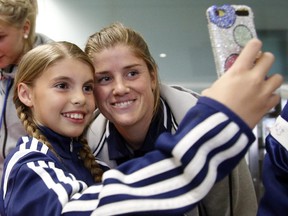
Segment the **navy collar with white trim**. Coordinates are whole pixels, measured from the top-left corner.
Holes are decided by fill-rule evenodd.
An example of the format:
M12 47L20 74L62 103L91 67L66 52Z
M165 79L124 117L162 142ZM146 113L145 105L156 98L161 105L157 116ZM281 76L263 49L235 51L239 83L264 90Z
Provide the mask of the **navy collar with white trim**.
M154 149L155 142L157 138L161 133L166 132L171 132L172 127L171 114L170 110L167 104L163 100L158 110L151 123L143 145L137 150L132 150L124 139L117 130L115 126L109 121L109 135L106 140L108 145L109 159L116 161L118 165L133 158L140 157Z

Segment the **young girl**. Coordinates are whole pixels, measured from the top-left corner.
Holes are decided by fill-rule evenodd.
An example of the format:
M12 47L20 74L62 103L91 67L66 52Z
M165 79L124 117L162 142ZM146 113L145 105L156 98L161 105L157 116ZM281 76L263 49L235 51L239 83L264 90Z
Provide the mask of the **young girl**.
M220 180L232 170L245 154L255 138L251 130L266 111L278 102L279 98L272 93L281 83L281 79L277 76L267 80L262 79L266 73L253 73L255 78L260 77L258 84L248 85L249 91L242 91L237 101L231 100L231 96L249 80L251 71L231 72L231 76L224 76L213 85L187 114L175 135L162 134L156 142L155 150L140 158L124 163L116 169L106 171L102 177L102 168L95 161L82 134L91 118L95 105L93 93L94 83L94 70L91 62L81 49L69 42L56 42L35 48L26 54L19 65L19 70L15 78L14 101L18 115L21 120L28 135L20 138L15 149L6 157L1 188L0 212L2 216L13 215L92 215L148 214L175 215L182 214L191 209L205 196L216 181ZM247 105L252 96L258 91L266 92ZM225 139L217 137L220 132L226 134ZM250 54L251 48L243 53ZM259 48L259 44L250 44ZM227 88L223 91L224 82ZM193 164L197 163L197 169Z

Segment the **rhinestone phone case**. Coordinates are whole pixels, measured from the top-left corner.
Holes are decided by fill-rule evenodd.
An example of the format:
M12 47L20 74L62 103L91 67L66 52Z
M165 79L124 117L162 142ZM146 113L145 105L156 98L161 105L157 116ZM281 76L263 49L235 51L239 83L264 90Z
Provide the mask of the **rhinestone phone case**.
M226 5L218 6L214 5L208 8L206 12L208 23L208 29L217 73L219 78L223 73L227 71L237 58L239 54L248 41L254 37L258 37L257 36L254 23L254 16L253 12L249 6L243 5L232 5L224 4Z

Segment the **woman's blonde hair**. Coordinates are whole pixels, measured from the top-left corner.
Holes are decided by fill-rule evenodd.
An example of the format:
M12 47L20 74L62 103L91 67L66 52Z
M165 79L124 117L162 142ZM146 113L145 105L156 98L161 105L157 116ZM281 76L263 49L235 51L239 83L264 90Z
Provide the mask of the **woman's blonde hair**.
M124 45L130 47L133 52L134 52L135 56L144 60L148 68L150 75L155 77L156 85L155 89L153 89L154 99L154 106L153 111L154 115L157 111L160 103L160 92L158 71L158 67L155 61L150 52L147 44L141 34L135 31L131 28L125 27L122 23L116 22L107 27L106 27L99 31L89 37L85 47L85 51L91 60L92 60L95 54L99 53L105 49L113 47L117 45Z
M14 83L14 94L13 101L17 110L17 114L23 125L28 134L36 138L48 146L51 151L61 160L57 153L44 135L42 134L34 120L31 109L21 102L18 96L18 92L17 87L19 83L23 83L27 85L32 87L36 79L42 75L42 74L47 68L60 60L67 58L70 58L78 60L86 64L91 68L91 72L94 77L94 68L92 63L88 57L79 47L74 44L68 42L62 41L64 42L54 42L36 47L23 56L19 64ZM89 169L96 182L102 181L101 180L103 172L99 165L98 165L92 152L90 149L86 139L82 136L78 138L82 144L82 148L80 152L80 156L83 161L86 168Z
M30 23L30 31L27 39L24 40L24 47L23 52L24 54L33 48L33 46L35 39L36 35L35 31L36 25L36 18L38 11L38 7L37 0L0 0L0 21L15 27L18 28L22 28L26 21L28 20Z

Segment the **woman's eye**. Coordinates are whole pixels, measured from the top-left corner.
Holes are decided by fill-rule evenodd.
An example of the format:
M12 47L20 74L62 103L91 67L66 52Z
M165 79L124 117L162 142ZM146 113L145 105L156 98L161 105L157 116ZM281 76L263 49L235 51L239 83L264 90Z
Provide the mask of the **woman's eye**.
M111 78L107 76L105 76L97 78L97 83L105 83L109 81L110 79L111 81Z
M135 71L131 71L128 73L128 77L134 77L138 75L139 73L140 72L133 70Z

